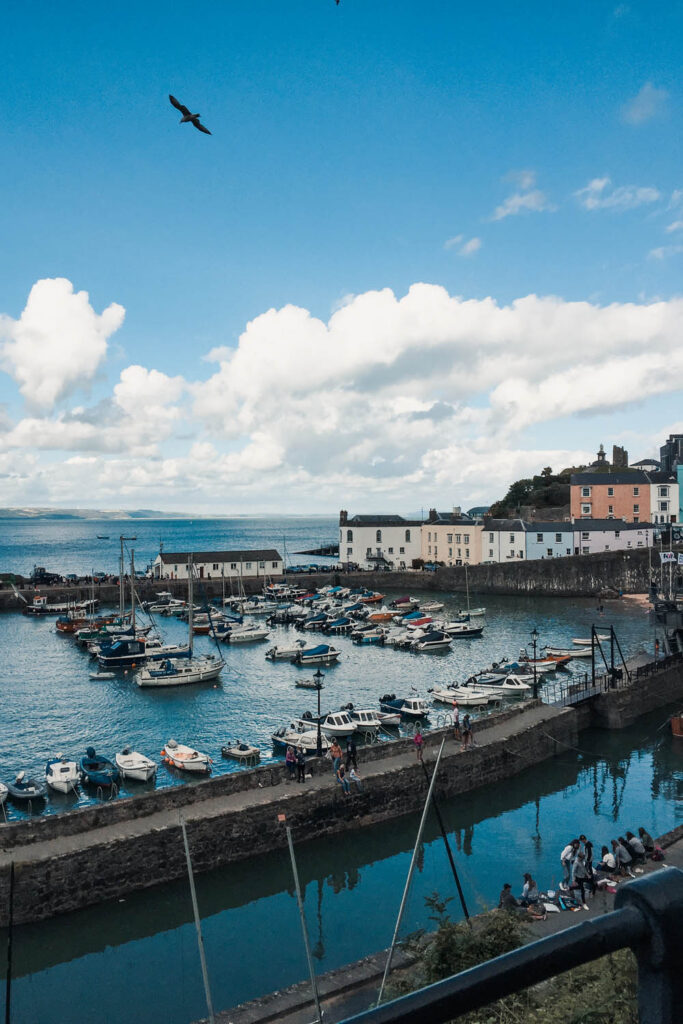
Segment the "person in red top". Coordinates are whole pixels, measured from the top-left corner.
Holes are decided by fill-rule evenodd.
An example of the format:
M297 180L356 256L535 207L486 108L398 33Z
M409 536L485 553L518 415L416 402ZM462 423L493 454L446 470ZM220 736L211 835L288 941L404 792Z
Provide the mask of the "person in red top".
M414 741L416 752L417 760L421 762L423 759L423 753L424 739L421 732L419 725L416 729L414 736Z

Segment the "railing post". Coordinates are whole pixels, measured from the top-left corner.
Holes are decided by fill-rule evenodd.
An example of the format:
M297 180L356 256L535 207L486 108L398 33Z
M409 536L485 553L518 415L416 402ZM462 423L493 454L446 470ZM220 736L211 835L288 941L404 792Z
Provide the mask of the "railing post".
M683 971L681 967L681 951L683 947L683 871L670 867L666 872L667 886L661 886L662 878L660 870L640 880L635 884L628 884L619 887L615 900L615 909L631 906L637 907L647 919L650 934L648 939L632 947L638 962L638 994L639 1024L678 1024L683 1012Z

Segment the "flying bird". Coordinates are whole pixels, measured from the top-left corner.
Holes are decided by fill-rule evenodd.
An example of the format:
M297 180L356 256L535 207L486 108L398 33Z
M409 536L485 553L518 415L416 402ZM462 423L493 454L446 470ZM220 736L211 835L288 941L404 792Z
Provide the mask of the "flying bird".
M200 113L192 114L188 108L177 100L173 95L169 94L169 100L174 107L182 113L181 123L191 122L198 130L206 134L212 134L205 126L200 123Z

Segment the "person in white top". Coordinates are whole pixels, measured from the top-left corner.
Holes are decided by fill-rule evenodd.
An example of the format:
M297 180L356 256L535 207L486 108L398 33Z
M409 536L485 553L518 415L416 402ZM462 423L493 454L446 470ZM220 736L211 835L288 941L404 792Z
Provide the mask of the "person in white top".
M571 880L572 866L580 847L580 843L578 839L574 839L564 848L561 854L561 862L564 873L564 882L567 886Z

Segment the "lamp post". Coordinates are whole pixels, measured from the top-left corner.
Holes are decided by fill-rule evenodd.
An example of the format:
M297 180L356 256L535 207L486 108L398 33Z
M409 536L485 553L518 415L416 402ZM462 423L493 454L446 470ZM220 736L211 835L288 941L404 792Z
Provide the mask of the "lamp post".
M539 635L535 627L534 627L531 632L533 651L533 695L534 699L538 699L537 664L536 666L537 651L537 643Z
M322 688L322 682L324 675L318 668L313 677L315 681L317 694L317 747L316 752L318 758L322 756L321 720L320 703L320 692Z

